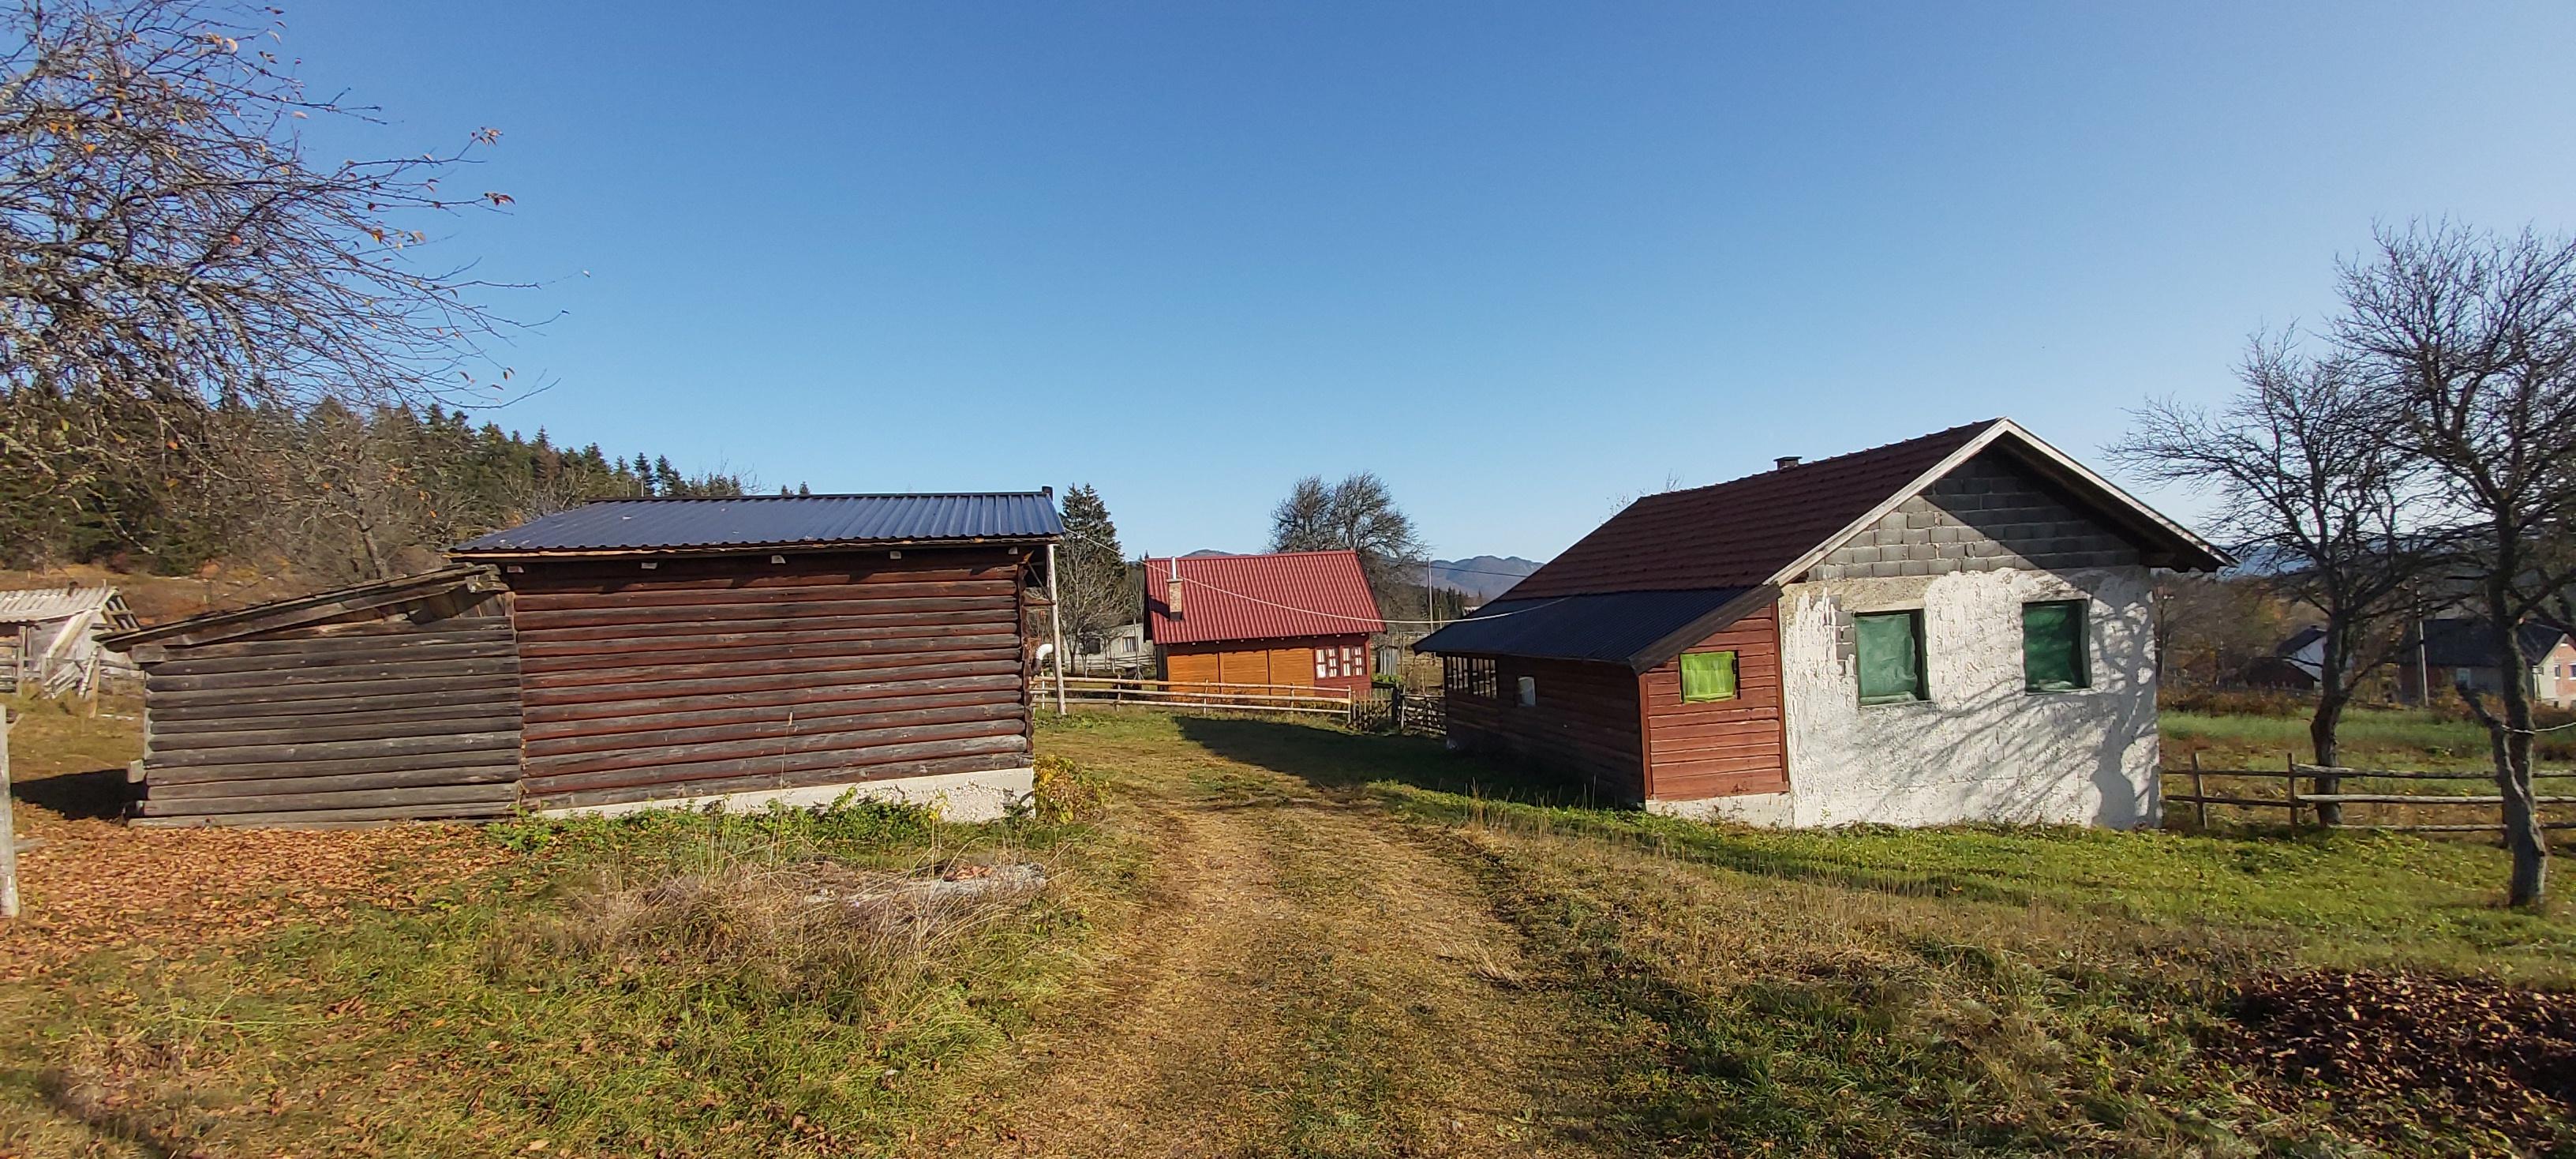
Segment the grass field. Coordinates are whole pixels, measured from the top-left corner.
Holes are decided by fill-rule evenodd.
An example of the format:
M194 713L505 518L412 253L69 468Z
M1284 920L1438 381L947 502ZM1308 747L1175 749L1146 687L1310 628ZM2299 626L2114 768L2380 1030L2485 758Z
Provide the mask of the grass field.
M342 832L215 848L216 834L160 833L161 877L258 882L255 867L191 868L215 855L352 867L203 925L171 924L41 968L0 996L0 1155L710 1155L2292 1155L2569 1153L2576 1128L2555 1095L2463 1095L2429 1070L2411 1091L2281 1071L2239 1009L2247 992L2327 971L2474 979L2516 1002L2576 989L2576 919L2501 909L2502 854L2481 843L2350 834L1972 828L1778 833L1714 827L1588 806L1539 779L1496 771L1414 738L1361 737L1301 722L1086 715L1040 729L1059 806L1009 824L961 828L874 806L826 814L506 825L377 847ZM827 901L852 882L915 882L1026 862L1047 868L1045 888L980 906L855 919ZM119 722L64 718L26 766L60 770L123 752ZM40 913L84 878L39 861L29 901ZM134 837L101 821L63 820L21 801L65 841Z

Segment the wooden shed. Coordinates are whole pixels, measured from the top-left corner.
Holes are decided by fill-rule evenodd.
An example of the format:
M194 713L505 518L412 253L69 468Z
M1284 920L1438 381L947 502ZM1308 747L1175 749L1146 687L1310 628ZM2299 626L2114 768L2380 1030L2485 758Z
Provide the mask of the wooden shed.
M1202 555L1145 561L1149 636L1163 652L1166 680L1197 685L1260 685L1364 692L1372 675L1370 636L1386 631L1356 552L1342 550L1252 555Z
M1457 748L1518 759L1584 777L1603 794L1661 811L1777 825L2047 821L2131 827L2157 816L2153 568L2212 570L2229 557L2008 420L1991 420L1808 464L1791 457L1745 479L1642 498L1471 617L1440 628L1416 647L1443 656L1449 742Z
M126 652L145 673L147 733L133 823L140 825L338 825L399 819L481 817L508 814L517 800L519 732L518 675L505 591L491 567L465 566L118 633L101 642Z
M616 811L655 805L818 803L852 791L939 804L951 817L992 818L1031 788L1030 694L1036 667L1031 621L1048 548L1063 531L1050 490L1009 493L646 499L597 502L459 545L455 557L496 566L511 592L524 723L522 805L537 812Z

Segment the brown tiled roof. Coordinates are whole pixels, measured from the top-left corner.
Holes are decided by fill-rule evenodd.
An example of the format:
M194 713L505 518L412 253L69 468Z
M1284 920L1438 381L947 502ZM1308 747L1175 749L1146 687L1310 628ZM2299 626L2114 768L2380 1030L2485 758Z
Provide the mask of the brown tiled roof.
M1639 499L1501 597L1514 600L1594 593L1751 587L1762 583L1866 514L2002 420L1968 424L1897 443L1765 472L1716 485L1649 496Z

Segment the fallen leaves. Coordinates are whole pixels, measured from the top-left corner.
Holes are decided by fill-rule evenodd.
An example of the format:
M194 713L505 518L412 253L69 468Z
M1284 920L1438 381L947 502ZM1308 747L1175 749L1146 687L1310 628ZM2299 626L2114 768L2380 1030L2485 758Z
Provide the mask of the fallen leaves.
M2576 1108L2576 993L2541 991L2484 979L2447 978L2405 973L2321 971L2260 976L2245 988L2233 1014L2245 1031L2217 1048L2227 1060L2287 1082L2256 1093L2270 1102L2298 1101L2331 1091L2339 1102L2355 1098L2393 1105L2426 1099L2520 1142L2536 1142L2557 1137L2549 1122Z

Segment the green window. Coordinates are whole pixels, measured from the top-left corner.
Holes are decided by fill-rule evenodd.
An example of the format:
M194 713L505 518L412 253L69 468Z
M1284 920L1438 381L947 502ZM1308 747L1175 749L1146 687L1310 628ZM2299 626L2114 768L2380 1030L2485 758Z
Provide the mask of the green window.
M1680 658L1682 699L1685 703L1734 699L1738 694L1737 652L1732 651L1684 653Z
M1920 610L1856 615L1856 645L1860 703L1866 705L1928 700Z
M2060 692L2090 687L2086 644L2087 600L2032 602L2023 607L2024 657L2026 690L2032 692Z

